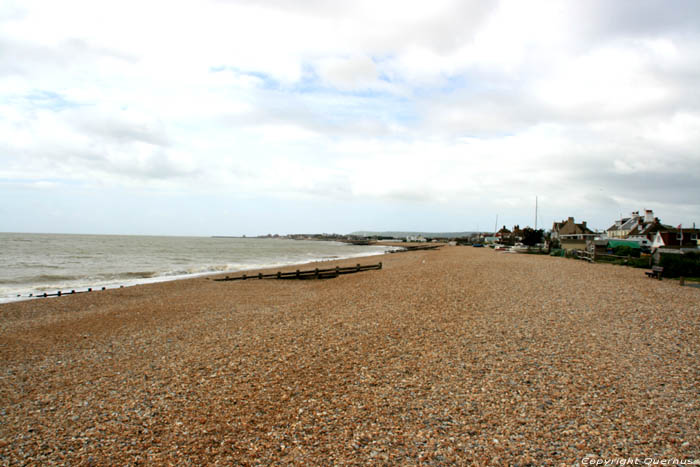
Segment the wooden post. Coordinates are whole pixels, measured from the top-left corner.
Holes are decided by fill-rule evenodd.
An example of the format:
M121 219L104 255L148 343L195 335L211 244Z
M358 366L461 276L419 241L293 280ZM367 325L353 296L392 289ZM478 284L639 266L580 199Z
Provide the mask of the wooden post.
M247 275L245 274L242 275L242 280L246 280L247 279Z
M680 276L679 281L680 286L684 286L684 284L685 280L683 276Z
M296 277L299 278L300 278L300 271L298 268L296 271Z
M319 269L317 268L315 268L315 276L318 280L319 274Z
M359 272L361 267L362 266L358 263L356 266L356 270Z
M383 266L381 261L380 263L379 261L379 269L381 270Z
M277 279L281 279L281 273L279 270L277 273Z
M263 274L261 273L258 274L258 278L259 280L263 279Z

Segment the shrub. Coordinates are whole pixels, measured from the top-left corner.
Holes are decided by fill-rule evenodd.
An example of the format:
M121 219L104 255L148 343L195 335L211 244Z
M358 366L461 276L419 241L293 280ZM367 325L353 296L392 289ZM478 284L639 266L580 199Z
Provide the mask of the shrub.
M687 253L682 255L678 254L661 254L659 262L659 266L663 266L664 270L663 275L666 277L677 277L681 276L690 277L700 277L700 253Z
M649 268L650 266L650 261L648 256L646 257L635 258L631 258L627 261L627 265L638 268Z
M636 249L628 246L618 246L613 249L613 254L619 256L626 256L639 257L641 252L640 249Z
M534 246L542 241L544 233L543 229L539 229L535 230L527 226L523 231L523 236L522 243L527 246Z

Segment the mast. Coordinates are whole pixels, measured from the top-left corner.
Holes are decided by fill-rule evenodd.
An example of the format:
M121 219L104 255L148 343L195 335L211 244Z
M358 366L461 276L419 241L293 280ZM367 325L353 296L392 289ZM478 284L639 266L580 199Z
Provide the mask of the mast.
M498 223L498 215L497 213L496 218L494 233L494 236L495 238L498 231L497 227Z
M536 200L535 217L535 230L537 230L537 224L538 206L538 199L536 195Z

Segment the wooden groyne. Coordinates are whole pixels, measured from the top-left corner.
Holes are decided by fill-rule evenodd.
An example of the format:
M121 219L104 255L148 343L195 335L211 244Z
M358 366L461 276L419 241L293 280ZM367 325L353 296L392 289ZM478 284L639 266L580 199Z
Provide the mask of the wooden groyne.
M414 246L402 246L400 250L390 251L390 253L398 253L411 251L430 250L436 250L443 246L444 245L416 245Z
M251 275L243 274L241 276L233 277L227 276L223 278L213 279L215 281L226 281L264 279L295 280L322 279L328 279L337 277L340 275L356 273L371 270L378 270L382 269L382 262L377 264L367 265L356 264L356 266L346 267L339 267L323 269L298 270L289 272L283 272L279 271L275 273L267 274L260 273Z
M104 291L108 289L105 287L101 287L101 289L97 289L89 288L86 290L76 290L74 289L68 292L60 290L54 293L49 293L45 292L41 293L31 293L27 295L23 295L19 294L15 297L20 298L38 298L59 297L67 295L72 295L91 292L99 290ZM118 288L123 288L124 286L122 285Z

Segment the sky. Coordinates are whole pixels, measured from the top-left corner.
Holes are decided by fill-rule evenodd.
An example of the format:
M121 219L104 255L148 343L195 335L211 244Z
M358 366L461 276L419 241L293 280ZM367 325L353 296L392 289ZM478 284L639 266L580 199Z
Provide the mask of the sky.
M439 231L493 230L494 224L547 227L570 216L604 230L622 215L651 208L664 224L689 226L700 219L700 4L697 0L415 1L355 0L351 2L312 0L83 1L0 1L0 231L169 235L245 235L396 230Z

